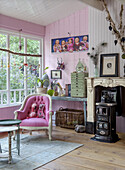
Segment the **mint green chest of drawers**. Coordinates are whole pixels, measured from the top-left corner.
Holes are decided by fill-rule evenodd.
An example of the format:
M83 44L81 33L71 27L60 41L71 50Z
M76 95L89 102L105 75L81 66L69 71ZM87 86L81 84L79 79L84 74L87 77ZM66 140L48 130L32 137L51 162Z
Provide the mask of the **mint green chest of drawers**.
M78 73L71 73L71 96L74 97L86 97L87 95L87 83L85 79L85 77L88 77L88 73L82 72Z

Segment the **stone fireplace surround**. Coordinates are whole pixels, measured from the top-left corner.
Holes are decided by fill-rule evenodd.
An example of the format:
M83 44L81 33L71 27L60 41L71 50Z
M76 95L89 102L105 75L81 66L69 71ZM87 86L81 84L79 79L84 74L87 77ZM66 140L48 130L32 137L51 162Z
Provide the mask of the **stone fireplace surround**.
M91 78L87 78L87 117L86 128L86 132L89 133L94 134L95 130L95 101L96 103L95 99L95 95L98 95L96 94L95 93L95 89L97 86L108 87L119 87L117 86L125 87L125 77L105 77L93 78L89 77Z

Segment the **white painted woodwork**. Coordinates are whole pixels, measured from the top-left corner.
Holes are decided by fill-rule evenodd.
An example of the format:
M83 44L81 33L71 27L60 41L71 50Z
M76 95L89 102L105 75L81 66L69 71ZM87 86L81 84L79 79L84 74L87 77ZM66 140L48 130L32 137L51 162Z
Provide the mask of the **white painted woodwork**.
M98 78L87 78L87 121L90 122L94 122L95 120L95 88L96 86L111 87L121 86L125 87L125 77L121 78L122 77L102 77Z
M24 67L24 95L27 96L27 89L26 91L27 87L27 69L28 68ZM26 46L27 42L27 38L24 38L24 53L27 53L27 44ZM24 63L27 63L27 56L24 56Z

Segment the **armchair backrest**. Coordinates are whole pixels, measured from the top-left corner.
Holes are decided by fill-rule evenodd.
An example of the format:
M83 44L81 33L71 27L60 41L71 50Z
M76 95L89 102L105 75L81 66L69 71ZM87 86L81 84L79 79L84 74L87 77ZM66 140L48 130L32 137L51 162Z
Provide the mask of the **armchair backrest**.
M37 107L37 111L39 107L39 104L45 104L45 108L44 112L45 110L45 116L47 112L52 109L52 101L51 96L50 96L46 94L35 94L27 96L22 105L20 109L20 111L23 111L27 117L28 115L31 111L32 104L35 103L36 103Z

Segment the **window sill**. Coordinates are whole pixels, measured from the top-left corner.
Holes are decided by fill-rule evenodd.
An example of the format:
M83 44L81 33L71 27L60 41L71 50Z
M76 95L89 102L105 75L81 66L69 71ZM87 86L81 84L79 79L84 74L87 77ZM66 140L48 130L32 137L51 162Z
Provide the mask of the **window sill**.
M22 104L20 103L13 103L15 104L10 104L0 105L0 110L2 108L6 108L19 106Z

